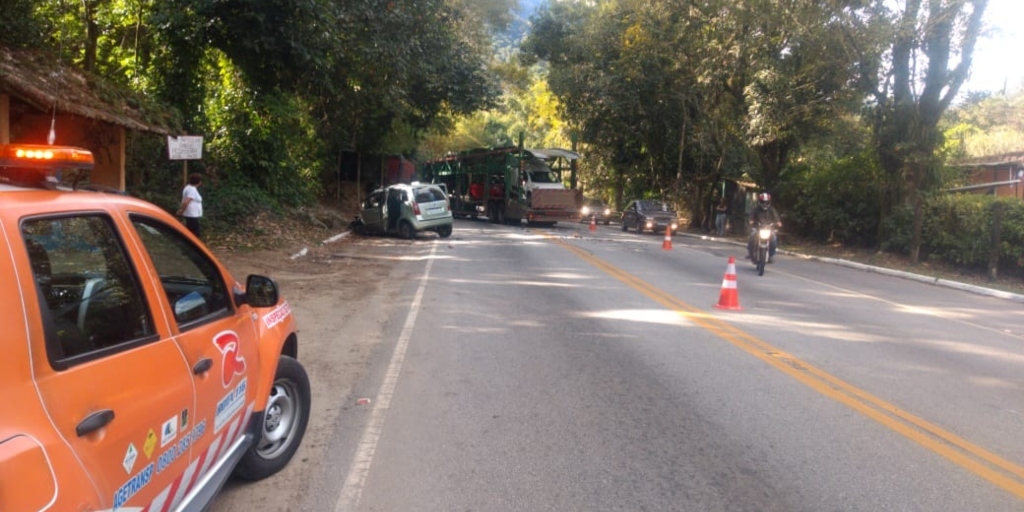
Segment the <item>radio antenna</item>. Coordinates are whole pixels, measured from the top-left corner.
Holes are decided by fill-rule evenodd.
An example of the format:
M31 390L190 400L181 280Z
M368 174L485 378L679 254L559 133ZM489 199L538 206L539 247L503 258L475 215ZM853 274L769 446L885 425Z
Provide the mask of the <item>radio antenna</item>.
M58 28L60 35L58 38L59 44L58 56L57 87L54 95L54 99L51 114L51 121L47 141L49 145L54 145L56 138L55 126L56 118L57 106L60 96L60 89L63 82L63 56L65 31ZM59 3L62 15L66 14L66 6L64 1L60 0Z

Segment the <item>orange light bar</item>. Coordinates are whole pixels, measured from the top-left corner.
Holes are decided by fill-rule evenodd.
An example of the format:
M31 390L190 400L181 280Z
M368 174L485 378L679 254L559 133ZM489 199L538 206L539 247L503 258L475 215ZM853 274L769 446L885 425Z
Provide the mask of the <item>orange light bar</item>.
M94 165L94 158L92 153L85 149L67 146L56 146L25 144L0 144L0 168L6 167L23 168L35 168L55 170L62 169L92 169Z

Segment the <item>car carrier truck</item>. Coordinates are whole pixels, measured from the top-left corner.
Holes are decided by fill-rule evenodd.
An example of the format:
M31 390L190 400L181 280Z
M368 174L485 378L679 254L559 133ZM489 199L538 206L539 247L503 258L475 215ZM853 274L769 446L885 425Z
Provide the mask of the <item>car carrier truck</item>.
M581 157L577 152L559 148L541 149L524 148L521 141L518 147L489 148L469 150L427 163L421 167L420 176L425 181L445 184L450 195L452 214L458 217L472 218L484 216L494 223L518 225L525 219L528 225L552 225L560 221L578 221L583 198L579 190L567 188L563 182L563 172L567 171L575 174L575 161Z

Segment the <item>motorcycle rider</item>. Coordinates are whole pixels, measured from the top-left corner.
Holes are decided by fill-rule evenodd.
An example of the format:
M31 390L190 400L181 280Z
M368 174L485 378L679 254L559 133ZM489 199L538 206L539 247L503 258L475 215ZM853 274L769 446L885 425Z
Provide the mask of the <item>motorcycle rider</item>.
M780 228L782 224L779 215L776 210L771 204L771 195L765 191L757 195L757 206L750 213L748 221L751 228L748 244L748 259L755 261L755 251L757 240L757 231L759 226L763 223L771 223L773 230L772 237L769 243L769 252L768 263L772 263L777 244L777 236L774 230Z

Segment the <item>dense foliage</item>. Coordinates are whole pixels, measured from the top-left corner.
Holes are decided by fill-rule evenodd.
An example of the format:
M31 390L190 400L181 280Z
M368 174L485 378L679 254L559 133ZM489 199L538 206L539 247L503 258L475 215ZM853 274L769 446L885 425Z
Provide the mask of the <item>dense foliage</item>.
M959 159L1024 150L1024 94L960 92L969 71L975 42L983 35L986 0L701 0L599 0L586 2L522 0L101 0L35 2L10 0L0 12L0 44L14 47L43 46L119 87L133 90L172 109L188 132L205 135L206 156L190 166L207 174L212 221L226 225L254 209L309 203L320 195L324 176L334 176L343 152L405 154L424 161L452 150L515 144L522 133L528 146L576 147L583 155L579 179L584 192L621 206L634 197L664 197L688 212L693 226L707 226L711 205L724 193L741 212L747 190L770 190L793 232L822 241L882 248L976 266L981 260L973 241L989 238L992 199L942 193L965 182L951 164ZM161 142L133 133L128 181L131 191L172 207L183 169L164 160ZM1016 266L1021 252L1017 209L1009 204L1004 212L1001 265ZM937 218L963 221L938 225Z
M17 48L43 43L62 64L73 63L103 81L133 90L178 112L187 133L204 135L205 158L191 167L207 174L207 193L217 200L209 211L213 221L228 223L257 209L309 203L317 198L321 174L334 175L342 152L398 152L413 149L417 135L442 118L468 114L492 104L498 90L486 65L490 57L488 29L508 22L509 1L411 0L187 0L168 2L153 0L98 0L34 2L11 0L0 13L4 28L0 43ZM131 192L171 204L181 183L171 186L163 176L181 177L177 165L165 161L157 144L134 139L128 181ZM410 133L413 137L394 137L395 132Z

